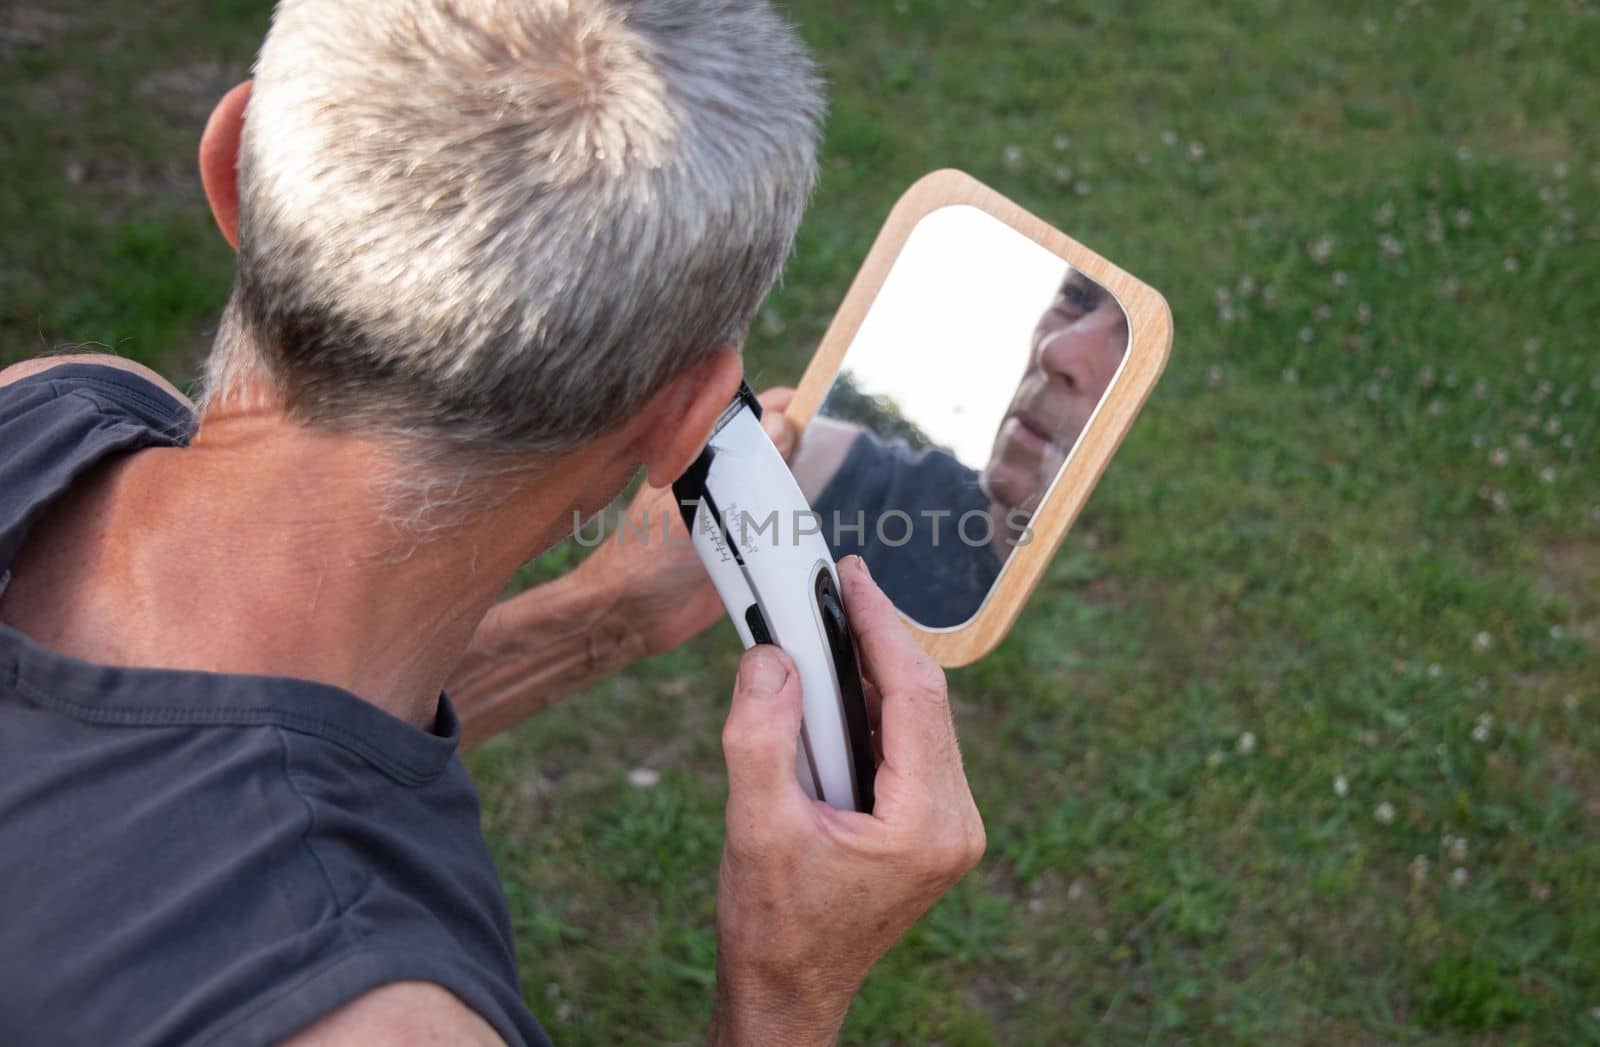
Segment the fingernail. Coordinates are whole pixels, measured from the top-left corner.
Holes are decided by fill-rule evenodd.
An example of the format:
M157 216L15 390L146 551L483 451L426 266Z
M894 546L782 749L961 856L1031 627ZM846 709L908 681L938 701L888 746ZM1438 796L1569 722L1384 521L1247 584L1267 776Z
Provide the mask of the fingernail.
M871 578L870 571L864 559L858 555L852 555L851 559L854 561L855 568L864 578Z
M769 697L778 693L787 679L788 671L783 662L772 653L755 649L751 654L747 655L741 665L739 676L740 687L744 693L759 697Z

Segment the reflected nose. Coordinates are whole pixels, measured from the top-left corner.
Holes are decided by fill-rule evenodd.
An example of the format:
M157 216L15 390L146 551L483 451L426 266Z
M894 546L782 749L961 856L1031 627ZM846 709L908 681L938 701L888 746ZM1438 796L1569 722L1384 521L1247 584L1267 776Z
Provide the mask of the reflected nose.
M1101 310L1075 323L1046 332L1039 345L1039 365L1045 373L1062 381L1073 391L1096 399L1104 392L1121 358L1126 341L1125 326L1119 314L1105 315L1110 310Z

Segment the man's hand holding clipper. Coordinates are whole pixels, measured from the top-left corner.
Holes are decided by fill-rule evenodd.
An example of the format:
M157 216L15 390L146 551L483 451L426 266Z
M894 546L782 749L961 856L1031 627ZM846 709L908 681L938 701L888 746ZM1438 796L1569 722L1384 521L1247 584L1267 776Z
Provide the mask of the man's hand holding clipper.
M857 557L838 565L844 599L863 665L869 704L881 757L876 776L876 804L872 815L838 810L807 798L795 776L795 753L803 715L799 682L790 659L774 646L757 646L744 654L722 740L729 774L725 845L717 903L718 936L717 991L710 1039L713 1044L832 1043L868 970L938 898L977 864L985 847L984 830L962 768L942 670L918 645Z

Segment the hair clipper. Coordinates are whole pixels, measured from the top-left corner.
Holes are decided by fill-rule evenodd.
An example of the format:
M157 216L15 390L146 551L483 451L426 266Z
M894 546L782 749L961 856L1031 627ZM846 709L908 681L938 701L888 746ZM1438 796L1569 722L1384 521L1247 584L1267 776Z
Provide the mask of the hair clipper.
M744 382L717 420L706 448L672 487L693 543L746 648L762 643L776 644L788 654L798 670L803 698L803 722L797 756L797 776L808 795L841 809L871 811L875 765L858 659L842 601L835 564L815 516L783 458L759 424L762 407ZM802 529L802 520L817 526Z

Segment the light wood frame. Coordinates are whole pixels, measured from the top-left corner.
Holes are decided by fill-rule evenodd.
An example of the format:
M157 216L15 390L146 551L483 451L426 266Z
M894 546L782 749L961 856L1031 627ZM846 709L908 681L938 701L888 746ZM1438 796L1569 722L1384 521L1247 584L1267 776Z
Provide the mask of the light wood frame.
M803 432L821 405L849 347L913 228L927 215L946 206L968 204L986 212L1054 254L1113 293L1126 312L1129 339L1126 359L1086 426L1065 465L1032 517L1033 541L1015 548L977 614L960 626L934 629L906 619L923 648L944 667L964 666L992 650L1010 629L1164 369L1173 337L1170 308L1160 293L962 171L946 168L922 177L903 194L889 215L799 383L786 413Z

